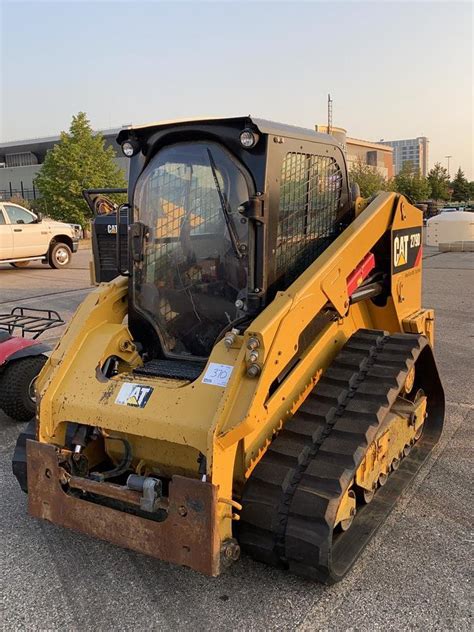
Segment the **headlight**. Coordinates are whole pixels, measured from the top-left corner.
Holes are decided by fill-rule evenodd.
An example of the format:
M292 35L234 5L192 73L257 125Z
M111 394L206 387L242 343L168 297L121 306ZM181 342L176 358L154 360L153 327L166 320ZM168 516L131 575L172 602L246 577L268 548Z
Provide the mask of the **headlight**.
M131 139L124 141L121 146L123 154L127 157L130 158L138 152L140 148L138 141L135 139Z
M241 145L247 149L252 149L257 143L260 137L253 131L248 129L244 129L240 134L240 141Z

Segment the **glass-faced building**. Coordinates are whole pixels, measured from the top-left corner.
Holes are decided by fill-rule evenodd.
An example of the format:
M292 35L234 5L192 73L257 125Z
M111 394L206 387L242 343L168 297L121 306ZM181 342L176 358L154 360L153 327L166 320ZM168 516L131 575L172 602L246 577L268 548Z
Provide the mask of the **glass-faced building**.
M390 141L384 140L379 141L379 144L387 145L393 147L393 160L395 176L402 168L404 163L411 162L414 168L419 170L420 174L426 177L428 172L428 156L429 140L425 137L418 137L413 139L406 139Z

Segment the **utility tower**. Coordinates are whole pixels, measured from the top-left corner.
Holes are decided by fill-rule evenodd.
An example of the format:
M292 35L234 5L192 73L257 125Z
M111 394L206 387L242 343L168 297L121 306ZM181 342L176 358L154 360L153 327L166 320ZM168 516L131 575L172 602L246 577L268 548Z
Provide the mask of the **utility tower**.
M332 110L333 102L330 94L328 94L327 111L327 133L330 134L332 133Z

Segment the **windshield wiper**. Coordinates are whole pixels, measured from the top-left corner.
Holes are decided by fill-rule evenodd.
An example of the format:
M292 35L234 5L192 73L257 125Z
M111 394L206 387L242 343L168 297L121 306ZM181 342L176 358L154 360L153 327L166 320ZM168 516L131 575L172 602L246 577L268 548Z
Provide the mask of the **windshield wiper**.
M207 148L208 157L212 173L219 198L221 207L227 227L232 245L236 255L239 259L243 257L243 253L241 251L241 245L239 240L237 234L233 220L230 215L226 199L223 194L217 177L217 173L215 163L211 152L209 148Z

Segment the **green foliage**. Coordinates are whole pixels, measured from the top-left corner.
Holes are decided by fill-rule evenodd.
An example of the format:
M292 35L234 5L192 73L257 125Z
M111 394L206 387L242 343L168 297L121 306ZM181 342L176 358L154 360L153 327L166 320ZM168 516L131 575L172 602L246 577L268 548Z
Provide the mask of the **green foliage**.
M375 167L366 164L359 158L356 163L353 163L349 171L349 179L351 183L357 183L360 188L361 196L365 198L369 197L381 190L388 190L388 181L377 171Z
M20 196L14 196L7 200L13 204L16 204L23 207L27 209L31 209L31 205L29 201L25 199Z
M448 170L438 162L437 162L429 172L427 177L431 190L431 197L435 200L448 200L450 196L449 188L450 188Z
M420 202L429 198L431 191L430 183L427 178L421 176L418 169L415 169L411 161L406 161L398 174L393 179L392 185L394 190L406 196L414 203Z
M41 200L41 198L37 198L29 201L29 206L28 208L33 212L40 212L44 213L44 205Z
M472 182L469 182L469 200L474 200L474 181L470 181Z
M452 191L452 200L461 202L462 201L468 201L470 197L471 191L470 183L466 179L463 171L459 167L455 177L451 184Z
M123 173L114 160L115 153L112 147L105 148L103 135L93 133L89 120L84 112L79 112L72 120L69 131L61 133L59 142L47 154L41 169L34 182L41 193L40 209L51 218L80 224L84 227L91 216L90 210L82 196L82 190L88 188L125 187L126 183Z

